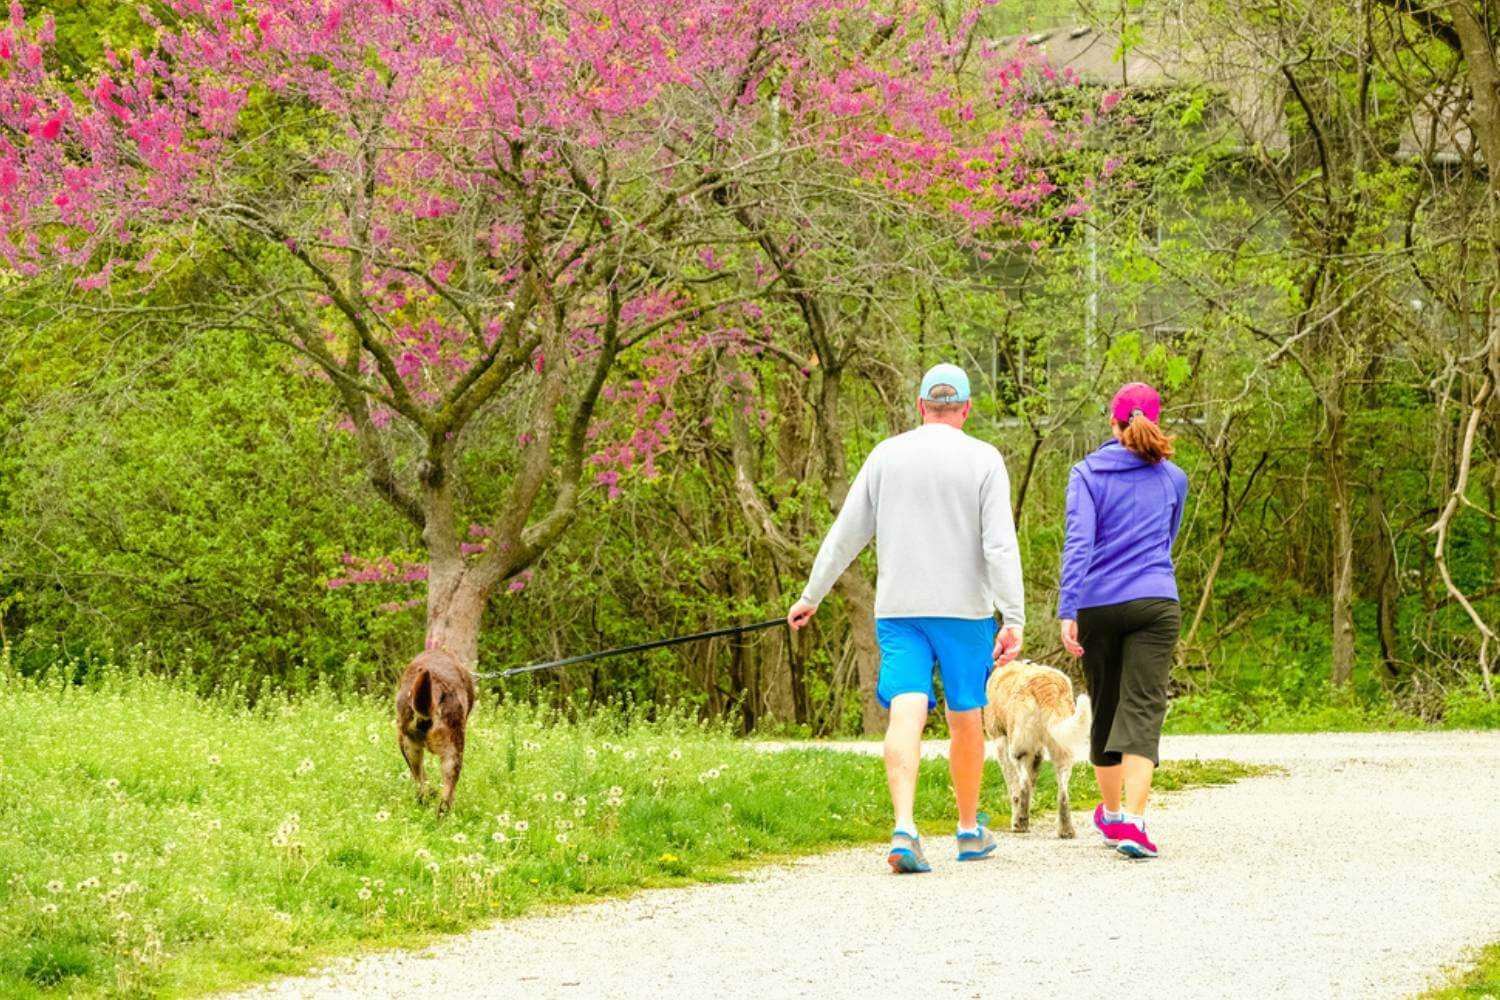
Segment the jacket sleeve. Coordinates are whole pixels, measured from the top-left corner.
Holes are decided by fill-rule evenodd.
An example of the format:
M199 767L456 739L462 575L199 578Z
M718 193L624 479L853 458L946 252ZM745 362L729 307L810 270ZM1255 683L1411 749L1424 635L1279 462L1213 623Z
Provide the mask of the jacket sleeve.
M1185 474L1179 471L1174 479L1176 508L1174 514L1169 540L1169 552L1179 534L1184 515L1188 490L1188 482Z
M1023 627L1025 623L1024 585L1021 561L1013 514L1008 473L1003 458L996 452L993 466L981 484L981 543L987 575L988 589L1007 626Z
M819 549L801 599L813 605L819 605L849 565L874 535L876 523L874 493L880 451L878 447L865 461L850 487L840 511Z
M1081 588L1091 563L1096 534L1096 511L1091 493L1080 469L1075 467L1070 474L1066 497L1066 538L1062 556L1058 617L1062 619L1076 619Z

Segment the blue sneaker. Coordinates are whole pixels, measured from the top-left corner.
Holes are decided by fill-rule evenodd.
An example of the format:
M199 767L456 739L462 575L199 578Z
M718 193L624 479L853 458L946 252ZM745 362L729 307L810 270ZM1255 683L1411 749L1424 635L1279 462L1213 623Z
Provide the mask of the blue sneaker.
M979 860L989 856L997 848L997 842L987 826L989 816L982 812L977 815L978 829L972 833L957 832L956 837L958 848L957 860L961 862Z
M919 838L898 830L894 832L887 860L893 872L899 874L931 872L931 868L925 858Z

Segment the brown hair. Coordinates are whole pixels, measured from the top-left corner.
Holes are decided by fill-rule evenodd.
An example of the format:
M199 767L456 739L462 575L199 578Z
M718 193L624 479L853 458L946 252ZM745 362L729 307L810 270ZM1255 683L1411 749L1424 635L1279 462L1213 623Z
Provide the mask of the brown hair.
M931 389L929 398L922 399L926 413L944 415L960 412L968 401L953 401L958 394L956 387L946 384L938 384Z
M1128 421L1114 421L1120 433L1121 444L1141 458L1154 464L1171 457L1174 453L1173 444L1174 437L1164 433L1156 423L1137 410Z

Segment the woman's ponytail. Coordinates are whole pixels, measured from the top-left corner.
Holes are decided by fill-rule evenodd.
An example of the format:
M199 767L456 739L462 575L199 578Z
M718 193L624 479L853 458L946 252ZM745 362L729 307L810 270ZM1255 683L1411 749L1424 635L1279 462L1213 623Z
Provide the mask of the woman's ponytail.
M1117 421L1121 443L1132 452L1144 460L1154 464L1171 457L1174 452L1173 443L1174 438L1164 433L1156 422L1152 421L1138 409L1133 412L1129 421Z

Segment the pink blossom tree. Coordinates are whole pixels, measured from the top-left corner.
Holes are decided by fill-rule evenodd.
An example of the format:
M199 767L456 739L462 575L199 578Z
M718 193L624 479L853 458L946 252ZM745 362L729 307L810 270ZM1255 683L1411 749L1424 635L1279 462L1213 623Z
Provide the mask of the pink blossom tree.
M648 462L671 438L671 387L702 355L751 340L759 302L786 301L803 311L814 344L822 330L805 263L808 242L744 192L775 192L797 177L799 197L816 200L820 183L859 197L830 203L939 217L957 239L985 240L1039 211L1051 189L1033 154L1056 136L1028 97L1025 60L978 40L975 15L940 24L902 0L876 10L852 0L658 0L647 5L581 0L171 0L147 50L109 54L90 80L69 79L53 66L51 22L13 2L0 35L0 255L16 274L43 282L70 281L78 296L131 310L169 283L184 325L198 332L248 327L295 352L304 375L324 380L380 497L421 536L422 561L356 560L338 581L425 580L426 641L473 664L486 601L500 586L523 586L531 567L567 526L590 482L612 491L622 470ZM498 465L474 466L478 443L502 455Z

